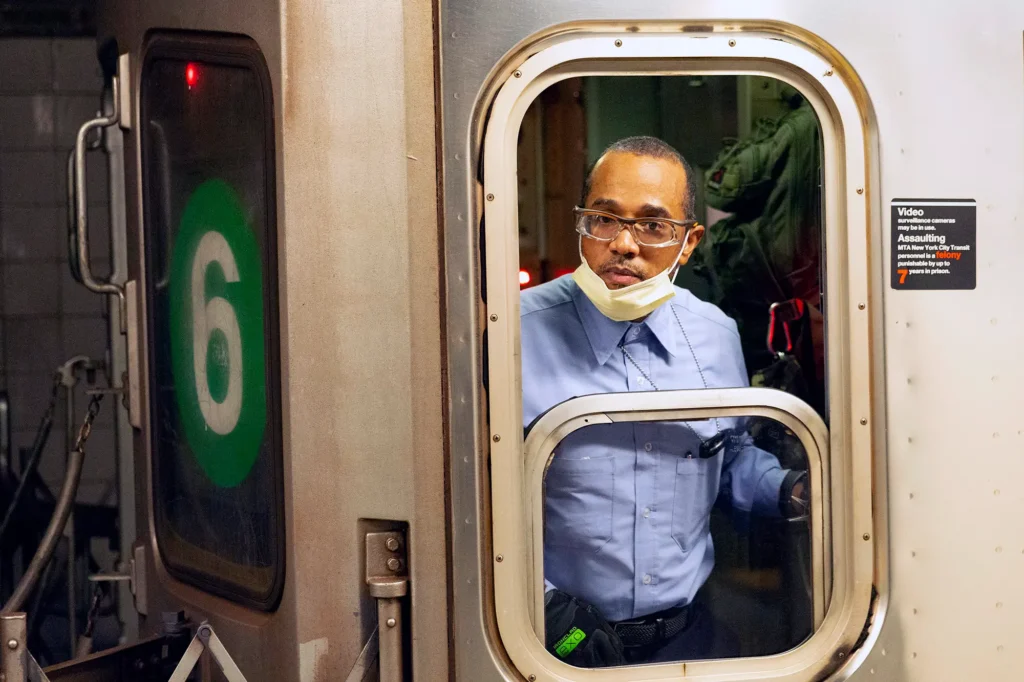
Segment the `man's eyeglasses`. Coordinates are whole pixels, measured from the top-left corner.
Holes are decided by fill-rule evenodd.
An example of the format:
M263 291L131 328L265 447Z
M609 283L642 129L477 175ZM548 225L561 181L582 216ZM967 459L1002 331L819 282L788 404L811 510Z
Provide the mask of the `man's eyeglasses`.
M666 218L645 217L629 219L602 211L575 207L573 211L576 221L576 230L579 234L600 241L610 242L617 238L623 229L628 229L636 242L642 245L654 247L665 247L680 243L691 228L697 225L698 221L679 221Z

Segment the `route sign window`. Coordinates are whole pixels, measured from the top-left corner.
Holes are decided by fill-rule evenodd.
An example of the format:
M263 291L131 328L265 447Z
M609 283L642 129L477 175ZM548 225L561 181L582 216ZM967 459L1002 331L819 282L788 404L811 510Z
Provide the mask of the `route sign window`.
M284 526L279 381L273 107L269 74L254 42L236 37L157 37L150 45L142 71L140 114L144 173L144 229L149 352L150 422L155 521L161 557L173 576L205 590L267 611L277 606L284 572Z

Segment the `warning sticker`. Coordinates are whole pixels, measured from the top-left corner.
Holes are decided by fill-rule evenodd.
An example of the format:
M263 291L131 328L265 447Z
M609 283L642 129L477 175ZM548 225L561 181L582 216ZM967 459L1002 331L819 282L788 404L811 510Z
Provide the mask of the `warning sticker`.
M893 199L891 206L891 228L892 242L891 265L891 286L895 289L930 290L947 290L974 289L976 285L976 204L975 200L939 199Z

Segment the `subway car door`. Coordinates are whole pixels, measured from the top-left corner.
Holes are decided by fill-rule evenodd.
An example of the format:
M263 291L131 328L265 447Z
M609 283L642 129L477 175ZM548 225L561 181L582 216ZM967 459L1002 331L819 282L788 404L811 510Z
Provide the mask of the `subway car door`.
M878 182L872 112L855 74L815 36L792 27L674 19L652 4L639 10L645 21L603 5L583 11L571 3L547 3L537 17L454 1L444 3L442 91L444 109L452 445L453 561L457 674L468 679L525 678L529 680L733 679L824 680L864 653L862 636L882 624L873 610L886 586L884 567L885 525L873 512L884 504L882 445L881 360L873 305L879 285L862 245L878 246L878 214L868 200ZM638 375L623 361L630 387L620 393L566 394L531 422L525 421L520 298L525 286L553 286L580 264L573 214L586 170L605 146L626 135L652 134L670 141L694 162L698 193L710 194L713 167L793 125L806 125L805 146L792 151L806 161L808 196L799 197L812 219L809 279L815 310L824 311L826 334L820 338L826 389L816 401L757 367L731 387L659 392L637 363ZM583 639L545 644L545 598L552 509L546 499L564 485L563 500L599 495L596 481L620 475L614 461L560 461L556 452L574 441L607 442L628 431L638 462L650 452L677 487L676 511L693 503L688 482L714 473L678 446L694 433L710 437L721 423L735 425L786 466L808 471L809 512L786 529L756 524L737 530L727 518L711 517L716 566L705 586L717 621L732 633L728 652L583 671L563 660ZM571 520L595 532L591 544L560 550L600 555L617 530L666 518L636 497L636 507ZM804 308L782 283L746 323L763 329L777 324L776 337L793 340ZM697 197L698 221L725 235L755 234L763 212L751 214L749 204L716 213L711 196ZM673 540L685 556L700 539L673 520ZM635 573L633 595L659 584L659 569ZM793 347L768 338L768 361L777 369ZM584 593L603 598L583 577L571 576ZM482 364L483 380L464 370L476 359ZM747 258L766 243L742 242ZM773 269L785 256L781 252L767 256Z

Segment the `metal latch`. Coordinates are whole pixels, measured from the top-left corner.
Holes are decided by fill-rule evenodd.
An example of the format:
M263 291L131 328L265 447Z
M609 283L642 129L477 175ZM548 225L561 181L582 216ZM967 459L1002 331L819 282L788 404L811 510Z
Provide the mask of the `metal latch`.
M406 540L403 533L399 531L366 533L366 581L370 595L377 600L379 660L379 682L402 682L404 675L402 600L408 593L409 582Z
M122 565L122 569L127 569L111 573L98 573L89 576L89 582L128 582L130 593L134 596L136 611L142 615L148 615L146 583L145 578L146 573L145 552L145 546L143 542L138 542L133 547L133 555L128 559L127 566Z

